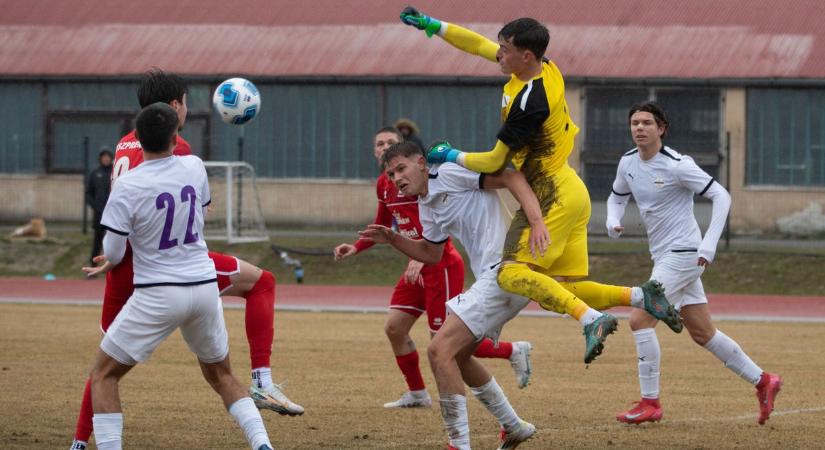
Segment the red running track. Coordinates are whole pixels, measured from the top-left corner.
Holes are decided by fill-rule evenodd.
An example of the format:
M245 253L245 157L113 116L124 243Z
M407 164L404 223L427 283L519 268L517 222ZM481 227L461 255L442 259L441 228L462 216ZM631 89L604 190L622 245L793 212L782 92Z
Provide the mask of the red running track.
M310 285L278 284L276 290L276 309L310 311L382 311L386 309L393 287ZM714 318L736 320L794 321L825 322L825 297L779 296L709 294L710 305ZM81 280L71 279L49 281L32 277L0 277L0 303L30 303L97 304L101 303L104 283L102 279ZM223 299L228 307L242 307L244 299L230 297ZM548 314L536 305L532 303L524 312L529 315ZM621 316L626 316L629 308L617 308L612 311Z

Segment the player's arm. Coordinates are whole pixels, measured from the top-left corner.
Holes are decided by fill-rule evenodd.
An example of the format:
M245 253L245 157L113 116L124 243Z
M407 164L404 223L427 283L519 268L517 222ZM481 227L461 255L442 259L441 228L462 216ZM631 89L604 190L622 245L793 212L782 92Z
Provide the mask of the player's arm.
M479 56L492 62L497 62L496 55L499 47L497 43L475 32L457 25L448 23L423 14L413 7L407 6L400 14L401 22L424 31L429 38L436 34L456 48L468 53Z
M530 225L530 234L529 241L531 251L534 257L538 254L544 255L550 240L549 232L545 223L538 199L521 172L511 169L506 169L495 175L483 175L479 184L484 189L492 189L507 188L519 203Z
M497 141L494 148L490 151L477 153L466 153L454 148L448 142L440 142L431 147L427 155L428 162L433 163L454 162L473 171L484 173L494 173L504 168L508 161L512 150L518 150L528 145L541 131L544 122L549 117L550 111L548 100L542 89L530 89L526 87L514 98L507 117L497 135Z
M702 195L712 201L712 214L710 223L698 250L699 261L699 265L705 266L709 264L713 261L718 243L725 225L726 221L731 205L731 197L727 190L717 182L712 180L710 185L706 191Z
M622 175L621 161L617 170L617 174L612 186L612 191L607 200L607 214L606 225L608 236L612 238L619 238L624 230L621 222L631 195L631 189Z
M731 199L728 192L706 172L699 167L690 156L683 156L674 171L677 181L683 186L698 195L711 199L712 203L712 214L710 224L707 230L698 250L698 265L705 266L711 263L714 259L718 241L724 228L731 204Z
M371 224L365 230L359 231L359 235L376 243L380 243L389 244L412 259L419 261L425 264L436 264L441 260L446 239L444 242L436 243L424 239L416 240L410 239L402 235L383 225Z
M338 261L366 250L373 246L375 242L371 240L363 238L359 238L354 244L342 243L335 247L333 251L334 259ZM379 200L375 218L372 223L390 227L392 223L392 215L385 203Z

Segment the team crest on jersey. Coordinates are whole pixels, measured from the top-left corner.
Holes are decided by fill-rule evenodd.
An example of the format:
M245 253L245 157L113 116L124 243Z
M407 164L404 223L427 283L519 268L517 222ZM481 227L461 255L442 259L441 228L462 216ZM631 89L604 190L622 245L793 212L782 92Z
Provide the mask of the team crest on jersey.
M654 184L657 188L661 188L665 185L665 181L660 177L659 177L654 180Z

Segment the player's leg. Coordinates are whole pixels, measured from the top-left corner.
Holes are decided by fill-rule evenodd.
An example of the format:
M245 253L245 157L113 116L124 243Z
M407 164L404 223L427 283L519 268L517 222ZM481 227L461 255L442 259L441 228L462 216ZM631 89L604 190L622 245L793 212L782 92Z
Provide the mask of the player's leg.
M601 353L605 338L615 331L618 322L613 316L597 311L561 285L554 277L561 276L586 275L588 270L586 248L577 241L568 249L569 238L579 239L581 233L574 232L586 226L586 220L590 214L589 195L583 183L573 172L553 177L558 198L545 215L545 222L551 237L551 243L545 254L533 257L529 247L529 228L523 210L517 211L505 242L504 259L511 262L503 264L499 271L498 278L499 285L505 290L531 299L537 302L545 309L562 314L568 314L583 324L586 343L584 362L589 363ZM564 269L561 273L549 272L559 258L566 256ZM586 241L586 227L584 236Z
M245 329L250 352L252 379L250 394L259 408L272 410L280 414L293 416L303 414L304 408L290 400L283 392L283 386L275 383L272 378L271 357L274 333L275 278L272 273L233 256L211 252L209 256L214 261L218 278L218 285L221 295L243 297L245 301Z
M424 288L416 284L407 283L403 276L399 280L393 292L387 317L384 327L384 331L390 343L397 365L403 376L407 385L407 391L398 400L384 404L384 408L430 407L432 403L431 397L426 390L419 364L420 358L416 346L409 333L415 322L425 310L425 303Z
M633 334L637 352L637 365L641 396L641 400L635 403L633 407L616 415L616 419L621 422L636 424L645 422L662 420L663 412L659 399L660 367L660 346L654 329L659 321L641 309L633 309L630 314L629 325Z
M451 300L448 305L452 312L445 324L431 344L428 353L437 382L440 378L452 380L450 384L439 384L439 390L443 405L457 399L460 406L463 395L463 386L455 385L454 365L460 371L461 377L476 397L499 422L501 426L501 448L514 448L535 434L535 427L519 418L496 381L479 360L471 355L479 340L487 336L497 339L504 324L513 318L529 303L528 299L509 295L497 286L495 271L481 276L468 291ZM435 371L440 370L441 375Z
M131 249L128 245L127 250L121 262L106 274L100 327L103 332L107 330L134 291L133 284L133 273ZM87 379L77 420L71 450L84 450L86 447L93 430L93 411L91 393L91 379Z
M226 408L242 429L252 449L272 449L271 444L258 409L241 384L232 373L229 356L228 338L224 320L222 307L218 294L218 288L214 283L189 287L192 300L191 313L181 325L181 333L190 349L197 356L204 378L221 398Z
M133 364L125 364L118 361L101 349L99 349L90 375L93 404L93 422L96 447L102 450L119 450L122 446L122 439L123 419L118 387L119 381L134 365L135 361L128 361Z
M742 349L737 342L719 330L713 325L707 303L686 304L681 311L685 325L694 341L705 348L720 360L731 371L756 387L760 411L758 422L761 426L768 420L774 408L774 401L781 388L783 381L779 375L763 371ZM705 295L700 280L696 280L696 284L686 288L696 297Z

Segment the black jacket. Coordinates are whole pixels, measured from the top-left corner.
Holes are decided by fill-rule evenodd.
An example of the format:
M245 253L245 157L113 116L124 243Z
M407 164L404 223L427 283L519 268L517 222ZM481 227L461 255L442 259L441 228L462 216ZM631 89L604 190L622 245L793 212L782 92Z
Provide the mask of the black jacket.
M86 183L85 196L86 204L96 211L102 211L106 204L110 192L111 180L112 166L105 167L101 166L89 173Z

